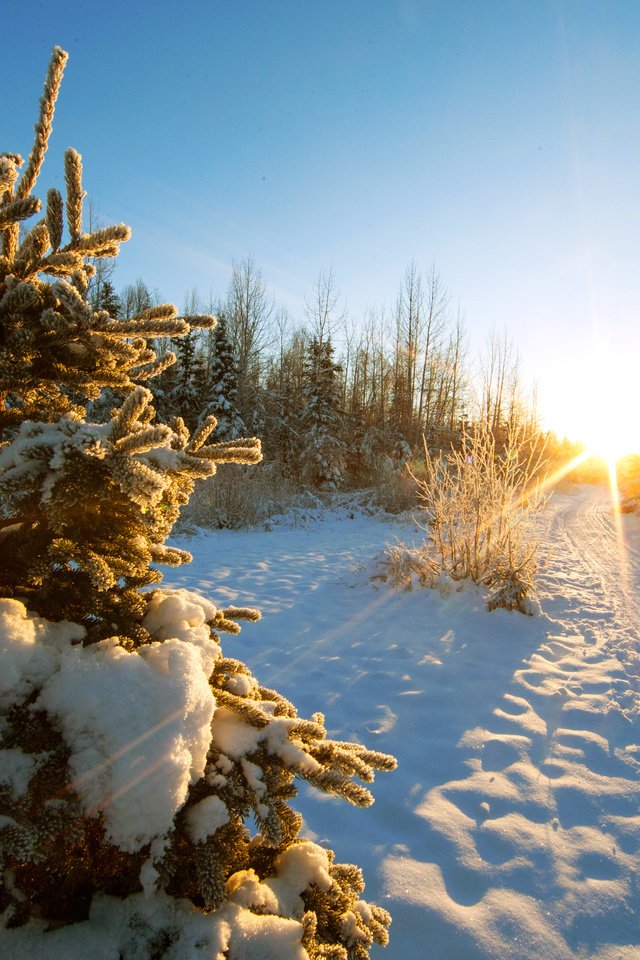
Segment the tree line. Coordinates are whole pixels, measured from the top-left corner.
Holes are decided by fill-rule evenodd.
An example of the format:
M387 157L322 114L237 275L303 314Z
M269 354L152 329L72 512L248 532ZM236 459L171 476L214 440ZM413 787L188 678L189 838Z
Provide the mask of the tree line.
M276 303L253 256L234 263L229 284L223 297L203 299L194 289L186 297L185 314L215 313L219 325L213 330L194 330L187 336L156 344L159 355L173 350L178 360L153 381L155 404L163 421L180 415L191 430L212 413L218 419L218 439L234 439L248 432L262 436L266 459L279 464L286 475L311 487L329 489L374 482L382 468L403 464L425 439L430 449L449 448L473 422L488 426L498 437L516 423L535 428L534 403L523 392L516 352L507 334L490 333L484 356L472 362L461 312L452 310L450 296L436 267L421 272L414 262L405 269L392 311L370 311L362 323L355 325L343 309L333 270L321 271L305 307L304 318L298 323ZM89 295L94 308L107 310L114 318L133 318L160 299L141 279L117 293L108 269L98 270Z

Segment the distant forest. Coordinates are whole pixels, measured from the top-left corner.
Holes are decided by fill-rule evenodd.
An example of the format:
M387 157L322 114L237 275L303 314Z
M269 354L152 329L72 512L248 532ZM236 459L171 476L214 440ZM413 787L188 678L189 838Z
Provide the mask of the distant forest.
M306 305L303 323L293 322L287 311L275 303L252 256L235 263L224 298L205 300L193 289L184 305L184 315L215 313L219 322L214 330L194 330L187 336L157 345L159 353L173 351L177 360L151 383L158 412L164 422L179 415L192 430L203 417L214 414L218 420L217 439L224 440L255 433L262 438L266 461L279 465L286 476L322 490L375 482L382 469L402 465L425 441L431 449L449 449L474 423L488 426L496 437L506 436L510 427L521 426L530 434L538 431L534 398L523 391L517 353L507 334L490 333L483 357L470 358L462 318L451 307L449 292L435 267L423 273L412 262L401 279L393 311L370 313L364 322L355 325L343 310L333 271L321 271ZM93 306L119 318L132 318L161 299L141 279L117 292L104 259L100 263L89 294ZM92 410L95 417L101 414L101 403Z

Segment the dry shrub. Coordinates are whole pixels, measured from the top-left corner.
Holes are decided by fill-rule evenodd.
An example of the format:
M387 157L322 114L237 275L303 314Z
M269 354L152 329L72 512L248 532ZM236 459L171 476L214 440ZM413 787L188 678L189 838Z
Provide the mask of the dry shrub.
M374 575L373 579L382 579L397 588L409 590L415 585L423 587L435 587L441 575L441 571L435 559L428 554L423 548L414 546L409 547L400 542L388 545L386 551L386 562L381 570Z
M469 580L489 587L488 608L502 607L532 613L532 605L529 598L534 586L539 544L535 531L534 514L543 502L540 482L544 464L544 448L517 428L510 429L504 444L499 447L491 430L484 426L478 426L463 437L460 449L433 456L426 447L424 475L416 479L419 500L424 512L427 537L418 551L425 559L419 564L415 549L405 549L401 559L396 548L389 553L389 562L393 577L398 575L401 567L413 569L420 581L436 586L444 576L453 580Z
M375 503L388 513L399 514L416 507L418 492L417 481L412 469L407 463L397 466L389 460L380 471L378 479L373 489L373 499Z
M292 482L284 477L278 464L267 464L247 468L233 464L221 466L216 476L197 483L189 504L182 514L182 521L207 527L237 529L258 524L275 514L284 512L294 495Z

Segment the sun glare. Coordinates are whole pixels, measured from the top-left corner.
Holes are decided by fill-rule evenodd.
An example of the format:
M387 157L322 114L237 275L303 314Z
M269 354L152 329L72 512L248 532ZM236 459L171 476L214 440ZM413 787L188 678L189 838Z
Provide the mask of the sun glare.
M616 463L626 455L635 452L638 445L637 439L634 435L635 424L630 423L624 416L612 414L611 418L599 417L594 416L582 429L580 437L588 454L602 459L611 467L615 467ZM630 410L627 415L632 415Z
M616 537L619 568L624 583L628 583L629 571L622 513L622 498L624 494L625 458L631 455L640 455L640 427L637 420L637 373L640 362L637 349L632 345L623 357L603 348L596 359L594 350L588 362L582 362L571 370L567 369L558 384L553 409L558 434L582 445L582 451L568 462L562 465L546 479L545 486L550 488L592 459L599 459L606 467ZM602 471L590 472L588 468L585 476L600 476Z
M597 357L592 356L590 362L584 364L578 377L574 376L572 384L568 376L563 391L564 395L557 405L557 415L567 436L582 443L587 457L597 457L606 462L611 472L615 472L616 463L628 454L640 453L640 430L637 420L637 357L614 355L604 347Z

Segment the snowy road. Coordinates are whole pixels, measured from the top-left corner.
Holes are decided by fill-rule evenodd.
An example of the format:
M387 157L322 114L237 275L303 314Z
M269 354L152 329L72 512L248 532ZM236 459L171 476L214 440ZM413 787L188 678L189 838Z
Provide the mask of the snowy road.
M489 724L466 732L459 745L468 751L468 775L429 790L415 810L429 828L425 844L439 855L432 860L386 863L387 890L392 892L407 866L412 874L413 897L431 916L420 926L432 944L428 952L406 941L397 953L405 960L429 955L436 960L529 960L585 958L640 958L640 902L638 881L640 836L640 775L638 652L640 566L638 517L623 518L618 528L606 492L593 488L553 497L545 513L547 562L542 581L545 639L516 672Z
M553 605L554 600L575 601L575 622L584 622L587 628L600 618L606 635L603 639L613 649L637 646L640 621L640 530L637 515L616 517L612 510L609 494L600 488L580 488L570 496L560 495L553 499L546 513L547 523L546 541L550 547L549 568L543 579L544 594Z
M363 517L327 519L308 528L212 533L186 543L196 559L175 582L231 602L252 602L264 610L263 622L224 642L226 653L246 659L261 681L290 697L304 715L323 710L332 736L357 739L398 756L399 769L374 783L375 806L361 812L302 787L298 801L309 834L334 848L339 859L363 866L368 896L393 912L392 945L373 954L395 960L640 960L640 661L638 650L640 579L640 517L623 517L618 531L605 489L579 488L552 496L542 521L547 558L542 578L542 615L531 618L502 611L486 612L479 592L396 591L371 584L360 568L393 538L416 539L416 529Z
M611 712L614 705L633 722L638 707L637 694L640 660L640 523L638 516L617 517L612 510L609 494L598 488L583 488L570 497L557 497L547 514L549 524L546 540L552 550L542 585L545 609L552 616L555 611L576 630L580 630L602 656L609 654L617 659L623 669L623 676L615 678L609 691Z

